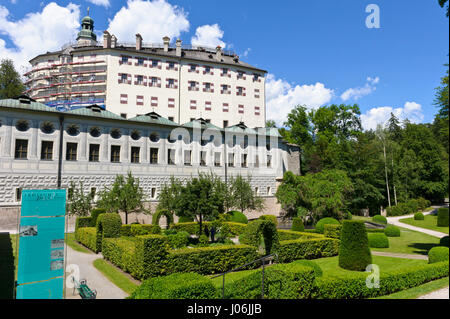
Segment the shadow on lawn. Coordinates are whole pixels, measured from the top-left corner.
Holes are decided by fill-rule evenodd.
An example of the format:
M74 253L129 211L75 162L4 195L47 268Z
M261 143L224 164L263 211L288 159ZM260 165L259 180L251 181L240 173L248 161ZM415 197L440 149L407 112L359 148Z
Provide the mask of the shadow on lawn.
M410 247L417 249L412 253L424 255L428 255L428 251L432 248L440 245L436 243L414 243L407 246Z

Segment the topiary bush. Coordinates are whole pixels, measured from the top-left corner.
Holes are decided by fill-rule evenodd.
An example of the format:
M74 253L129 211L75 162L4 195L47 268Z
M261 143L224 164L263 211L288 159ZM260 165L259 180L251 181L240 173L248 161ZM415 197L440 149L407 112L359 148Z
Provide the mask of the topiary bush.
M372 217L372 221L376 223L387 224L387 218L384 216L380 215L376 215Z
M316 238L289 240L280 242L280 247L278 250L278 259L280 263L289 263L296 260L303 259L315 259L325 257L330 257L338 255L339 249L339 240L331 238L325 238Z
M242 212L236 211L231 211L226 214L226 218L228 221L245 224L248 224L248 220L246 216Z
M130 295L129 299L214 299L218 297L216 290L211 280L201 275L194 273L178 273L167 276L152 278L145 281Z
M304 230L304 225L302 219L299 217L294 217L293 220L291 230L294 231L303 232Z
M314 274L317 279L317 277L321 277L323 276L323 272L320 266L316 263L314 261L308 260L302 259L304 260L297 260L291 263L293 265L298 265L312 268L314 270Z
M181 231L183 232L178 232L174 234L168 235L167 238L169 244L172 249L179 249L184 248L188 245L189 239L189 235L187 232Z
M152 224L155 225L159 225L160 219L163 215L164 216L167 218L167 228L169 228L172 223L173 225L174 219L173 214L169 211L166 209L160 209L155 212L152 217Z
M401 235L401 233L400 228L397 227L393 225L388 225L384 230L385 235L389 237L400 237Z
M447 247L437 246L439 247L433 247L428 253L429 262L430 264L444 261L449 261L449 248Z
M414 220L424 220L424 216L423 213L419 212L418 212L414 214Z
M317 232L323 234L324 232L324 225L327 224L335 224L339 225L340 224L338 220L337 220L333 218L328 217L320 219L317 223L316 222L315 228Z
M441 238L440 241L440 246L450 247L449 246L449 236L445 236Z
M268 255L272 253L276 252L279 247L279 239L277 230L275 224L269 220L262 220L258 219L253 221L248 224L244 231L239 238L240 243L260 248L262 241L264 245L265 255Z
M209 240L207 236L203 234L199 237L199 244L197 244L201 247L207 247L209 243Z
M106 209L102 208L96 208L91 211L91 225L92 227L96 227L97 219L100 214L102 214L106 213Z
M194 219L192 217L182 216L178 218L178 223L181 223L194 222Z
M387 236L383 233L368 233L369 247L374 248L389 248L389 240Z
M92 218L90 217L77 217L75 223L75 233L79 228L88 227L95 227L95 225L92 225Z
M96 253L100 252L102 247L102 242L104 238L117 238L121 236L122 221L120 215L116 213L106 213L104 214L100 214L97 219L96 227L97 247Z
M259 219L264 220L269 220L273 222L277 227L278 225L278 221L276 216L272 215L261 215L259 218Z
M339 266L347 270L364 271L368 265L372 263L372 258L369 246L369 242L365 225L362 221L351 221L345 220L343 223L339 248Z
M442 207L438 209L437 227L449 227L449 208L443 207Z
M324 226L324 236L328 238L333 238L338 239L340 238L340 234L342 229L342 225L331 224L327 224L325 225Z

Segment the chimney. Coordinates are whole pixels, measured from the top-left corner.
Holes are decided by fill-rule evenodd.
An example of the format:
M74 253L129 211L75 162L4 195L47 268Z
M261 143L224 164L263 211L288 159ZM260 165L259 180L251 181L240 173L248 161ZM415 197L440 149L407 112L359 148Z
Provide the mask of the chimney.
M216 59L217 61L221 61L222 59L222 49L220 45L219 44L216 48Z
M116 48L117 43L117 39L115 35L112 35L111 38L111 48Z
M179 39L177 39L176 42L176 56L179 56L180 58L182 51L182 41Z
M139 51L142 49L142 36L140 34L136 34L136 50Z
M168 52L169 51L169 47L170 39L168 36L164 36L166 37L163 37L164 48L164 52Z
M111 46L111 36L108 31L104 31L103 34L103 48L110 48Z

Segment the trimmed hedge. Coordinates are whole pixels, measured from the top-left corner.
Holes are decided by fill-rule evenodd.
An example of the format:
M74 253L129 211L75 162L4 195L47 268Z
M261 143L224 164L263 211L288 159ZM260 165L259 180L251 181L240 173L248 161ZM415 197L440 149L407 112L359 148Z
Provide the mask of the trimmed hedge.
M100 249L97 245L98 244L97 240L96 229L95 227L79 227L75 232L75 239L80 243L91 250L95 252L97 252L99 248Z
M97 253L101 251L102 247L102 243L103 239L108 238L117 238L121 236L121 231L122 221L118 213L106 213L98 216L96 226L96 231L97 243L95 252Z
M442 207L438 209L437 227L449 227L449 208Z
M278 221L276 216L272 215L261 215L259 218L259 219L264 220L269 220L273 222L277 227L278 225Z
M376 289L367 287L366 282L368 272L357 274L349 274L344 277L322 277L315 280L316 286L311 297L317 299L356 299L371 298L379 296L391 294L399 291L418 286L427 282L449 276L449 261L432 264L428 264L410 267L388 272L381 272L379 283L380 287Z
M194 222L194 218L185 216L182 216L178 218L178 223L181 223Z
M302 219L299 217L294 217L293 220L291 230L294 231L303 232L304 230L304 225Z
M197 235L198 233L199 226L197 222L189 222L187 223L179 223L171 225L171 229L174 229L178 231L185 231L189 233L191 235ZM231 235L236 236L237 236L243 233L247 226L248 225L240 223L232 222L224 222L224 224L228 224ZM205 230L205 228L209 231L212 222L203 222L202 225Z
M297 260L291 263L291 264L296 265L308 267L312 268L314 271L315 278L316 277L321 277L323 276L323 272L321 268L316 262L310 260L306 260L304 259L302 260Z
M107 213L106 209L102 208L96 208L91 211L91 219L92 221L91 226L94 227L96 226L96 223L99 215L106 213Z
M414 214L414 220L424 220L424 216L423 213L419 212L418 212Z
M105 238L102 243L102 253L105 259L109 261L134 277L137 278L143 273L142 265L136 260L135 255L135 238L120 237L122 238Z
M440 246L450 247L449 246L449 236L445 236L441 238L440 241Z
M213 299L217 297L217 293L212 281L205 277L195 273L178 273L163 277L152 278L145 281L132 293L128 299Z
M383 233L370 233L368 234L369 246L372 248L389 248L389 240L387 236Z
M330 238L316 238L314 239L301 239L285 241L280 241L280 247L278 251L279 262L284 263L288 263L300 259L314 259L324 257L328 257L337 256L339 249L339 240Z
M240 235L239 239L239 243L254 246L259 248L261 244L261 236L264 241L265 256L271 254L277 251L279 246L279 242L278 233L276 226L272 221L268 220L262 220L258 219L253 221L248 224L244 232Z
M169 251L165 265L168 273L173 273L190 271L202 274L213 274L225 272L243 265L258 258L258 255L254 247L246 245L222 245L224 246L204 247L192 249L187 249L171 250Z
M386 208L387 216L400 216L410 214L412 214L420 210L421 211L425 209L430 206L431 202L422 198L417 198L419 199L411 199L404 203L399 203L399 204L395 206L390 207Z
M178 232L175 234L167 235L167 239L169 244L172 249L178 249L187 247L187 246L189 242L189 235L187 232L181 231L182 232Z
M95 225L92 225L92 218L90 217L77 217L75 223L75 233L79 228L88 227L95 227Z
M324 238L324 235L316 233L310 232L300 232L289 230L287 230L277 229L279 239L280 243L282 241L290 240L303 239Z
M331 224L328 224L324 225L324 236L328 238L331 238L340 239L340 234L342 229L342 225Z
M401 235L401 233L400 228L397 227L393 225L388 225L384 230L385 235L389 237L400 237Z
M316 231L319 233L323 234L324 232L324 225L327 224L340 224L340 222L333 218L327 217L319 220L315 226Z
M246 216L242 212L236 211L231 211L226 214L226 216L227 220L233 222L245 224L249 223L248 222L248 220Z
M370 228L366 228L367 233L384 233L384 228L380 229Z
M343 223L341 234L341 239L339 247L339 266L343 269L360 271L365 270L368 265L372 263L372 258L369 246L368 238L365 226L362 221L346 220Z
M376 223L387 224L387 218L384 216L380 215L376 215L372 217L372 221Z
M430 264L439 262L444 261L449 261L449 248L447 247L437 246L439 247L433 247L428 253L429 262Z
M265 269L264 284L264 298L269 299L294 299L309 298L314 287L314 271L311 267L307 267L293 264L283 265L278 264ZM261 292L262 271L258 270L226 286L225 290L226 294L225 298L240 299L257 299L261 298Z

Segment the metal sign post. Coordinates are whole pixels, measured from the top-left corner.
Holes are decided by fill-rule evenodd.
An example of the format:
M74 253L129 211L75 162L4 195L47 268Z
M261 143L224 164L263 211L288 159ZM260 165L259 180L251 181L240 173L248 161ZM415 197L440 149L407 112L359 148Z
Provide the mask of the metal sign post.
M17 292L16 299L62 299L64 282L64 252L66 197L66 190L24 190L22 194L22 203L20 221L18 258Z

